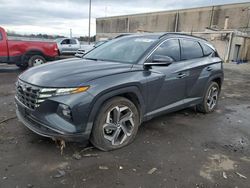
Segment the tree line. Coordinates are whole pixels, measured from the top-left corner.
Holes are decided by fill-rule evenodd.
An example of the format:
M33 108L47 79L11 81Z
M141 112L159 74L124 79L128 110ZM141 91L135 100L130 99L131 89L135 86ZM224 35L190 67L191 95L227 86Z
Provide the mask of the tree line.
M51 40L59 38L66 38L65 36L61 35L57 35L41 34L42 33L36 34L20 34L13 31L7 31L7 35L11 37L18 37L27 38L44 39L49 39ZM89 39L89 37L87 36L82 36L78 37L73 37L76 38L80 41L86 41L86 43ZM95 41L96 37L97 36L92 36L91 38L90 36L90 41L93 42Z

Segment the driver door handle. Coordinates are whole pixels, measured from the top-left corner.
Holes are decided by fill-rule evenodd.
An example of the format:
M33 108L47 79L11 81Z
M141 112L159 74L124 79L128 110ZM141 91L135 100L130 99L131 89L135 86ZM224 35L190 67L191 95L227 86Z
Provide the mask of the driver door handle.
M207 67L206 70L208 71L212 71L214 69L211 67Z
M180 72L177 77L178 78L182 78L186 77L186 74L181 72Z

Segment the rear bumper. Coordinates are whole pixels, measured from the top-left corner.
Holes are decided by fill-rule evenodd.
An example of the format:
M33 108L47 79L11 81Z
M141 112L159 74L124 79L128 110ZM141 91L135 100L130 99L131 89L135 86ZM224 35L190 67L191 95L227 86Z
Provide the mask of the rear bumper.
M59 59L59 55L55 56L45 56L45 59L48 61L54 61Z

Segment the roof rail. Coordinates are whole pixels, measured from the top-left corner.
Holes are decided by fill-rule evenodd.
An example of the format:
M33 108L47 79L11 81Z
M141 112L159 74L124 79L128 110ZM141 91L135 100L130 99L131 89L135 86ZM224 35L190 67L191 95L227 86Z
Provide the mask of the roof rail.
M191 32L190 34L186 33L172 32L168 32L163 34L158 38L160 39L168 35L179 35L191 37L204 40L207 41L207 39L201 37L195 36L193 36Z
M120 34L117 36L113 38L120 38L120 37L132 35L132 33L122 33L124 34Z

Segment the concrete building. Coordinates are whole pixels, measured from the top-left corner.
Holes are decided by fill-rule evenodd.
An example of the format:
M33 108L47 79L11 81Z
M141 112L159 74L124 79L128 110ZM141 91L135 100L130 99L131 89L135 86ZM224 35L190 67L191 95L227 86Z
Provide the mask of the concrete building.
M120 34L125 33L148 32L185 32L194 35L201 36L212 42L218 50L221 56L225 61L250 60L250 16L250 3L237 3L235 4L221 5L188 9L175 10L129 15L111 17L97 18L96 23L97 40L112 38Z

